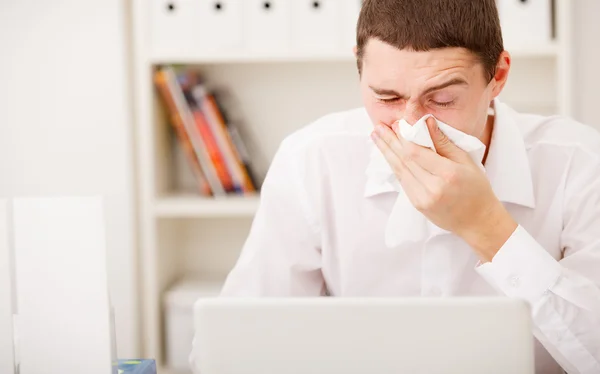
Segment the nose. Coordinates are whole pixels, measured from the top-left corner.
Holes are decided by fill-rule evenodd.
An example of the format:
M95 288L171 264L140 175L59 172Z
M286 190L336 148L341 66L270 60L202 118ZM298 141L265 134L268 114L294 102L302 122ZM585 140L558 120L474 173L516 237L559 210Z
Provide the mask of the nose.
M404 114L404 118L410 125L414 125L417 121L425 115L424 111L422 107L419 102L413 102L409 100L406 104Z

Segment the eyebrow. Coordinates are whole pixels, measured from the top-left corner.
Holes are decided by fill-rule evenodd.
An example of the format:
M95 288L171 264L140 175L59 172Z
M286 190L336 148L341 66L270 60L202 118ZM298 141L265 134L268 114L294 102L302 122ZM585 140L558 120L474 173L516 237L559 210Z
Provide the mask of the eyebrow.
M396 91L391 89L387 89L372 87L374 86L369 86L372 91L376 94L382 96L393 96L401 98L404 98L404 95L402 95Z
M461 78L457 77L448 81L435 86L430 87L423 91L422 96L426 95L433 92L455 85L468 85L468 82ZM372 91L376 94L382 96L392 96L400 98L406 98L406 96L401 94L394 90L390 89L377 88L372 86L369 86Z
M464 78L457 77L448 81L432 87L430 87L425 90L421 93L421 96L424 96L432 92L433 92L446 88L450 86L459 85L468 85L468 82L463 79Z

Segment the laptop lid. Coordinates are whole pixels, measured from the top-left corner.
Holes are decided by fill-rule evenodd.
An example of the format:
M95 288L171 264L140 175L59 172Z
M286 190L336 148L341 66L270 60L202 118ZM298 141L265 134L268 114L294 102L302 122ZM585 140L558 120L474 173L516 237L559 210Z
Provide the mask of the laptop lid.
M273 374L342 373L346 374L449 373L473 374L514 373L534 373L533 341L529 308L524 302L505 298L465 299L458 298L430 299L417 298L399 299L302 298L294 299L222 299L198 300L195 307L195 343L192 355L196 371L205 374L235 374L248 373Z

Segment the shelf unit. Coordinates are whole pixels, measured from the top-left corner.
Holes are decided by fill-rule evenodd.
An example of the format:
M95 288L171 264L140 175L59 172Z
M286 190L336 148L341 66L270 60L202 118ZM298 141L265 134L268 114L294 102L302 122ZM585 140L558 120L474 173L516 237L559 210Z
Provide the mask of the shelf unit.
M201 198L196 195L190 194L180 194L160 198L156 200L154 208L154 213L156 217L163 218L180 218L184 217L195 218L239 217L252 217L258 208L259 200L259 195L248 197L233 196L222 199L217 199Z
M162 294L177 280L185 276L201 276L211 280L223 280L235 262L249 229L260 200L259 195L248 197L231 197L215 200L193 194L193 180L184 159L179 154L152 83L152 71L160 64L188 65L202 72L209 86L227 92L226 108L248 142L257 178L262 181L281 139L326 113L360 107L356 66L352 53L352 27L358 7L349 0L319 0L328 6L351 7L339 13L348 19L337 19L336 28L323 30L340 34L335 47L309 49L304 46L295 48L290 40L284 47L278 35L272 45L259 49L245 48L243 39L240 45L222 48L185 38L190 33L198 33L189 14L182 14L194 4L209 2L205 0L133 0L134 89L136 121L140 246L143 356L156 358L159 365L163 365L164 346ZM556 39L533 45L506 45L513 58L513 68L502 99L519 110L548 114L571 115L570 0L557 0ZM256 0L220 0L226 6L260 6L265 2ZM269 0L274 5L290 2L313 3L307 0ZM315 27L322 23L306 19L305 24ZM242 14L252 17L253 13L244 7ZM166 48L170 39L178 48ZM173 5L180 13L169 10ZM248 30L237 30L244 36ZM270 27L268 21L262 27Z
M334 51L310 52L306 53L291 51L292 52L280 51L267 51L259 54L250 52L243 52L239 53L233 52L219 52L211 55L207 55L203 53L198 54L192 50L176 55L165 55L151 56L150 59L155 64L196 64L200 62L205 64L209 63L216 64L244 63L303 62L323 62L321 61L355 62L354 56L346 51ZM558 42L551 41L546 43L536 45L529 47L518 46L510 49L511 55L518 58L545 57L554 57L559 55L560 51L560 46Z

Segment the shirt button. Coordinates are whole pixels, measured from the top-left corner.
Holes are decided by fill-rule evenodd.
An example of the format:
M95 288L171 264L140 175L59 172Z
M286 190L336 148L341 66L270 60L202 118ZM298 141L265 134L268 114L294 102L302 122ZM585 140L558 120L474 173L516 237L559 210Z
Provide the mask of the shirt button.
M519 276L516 275L509 278L509 284L512 288L516 288L519 287L520 283L520 279Z

